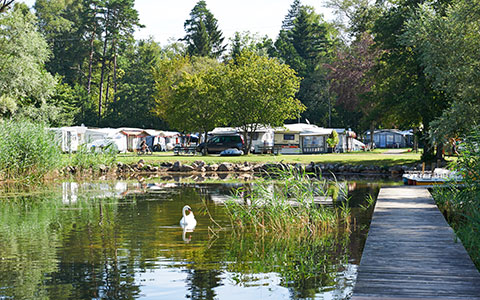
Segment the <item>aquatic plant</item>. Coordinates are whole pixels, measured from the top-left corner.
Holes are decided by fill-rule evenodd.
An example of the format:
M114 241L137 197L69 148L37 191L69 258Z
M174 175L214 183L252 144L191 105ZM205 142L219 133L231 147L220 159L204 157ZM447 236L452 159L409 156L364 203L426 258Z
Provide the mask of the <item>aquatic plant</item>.
M438 187L434 188L432 194L439 207L469 253L476 266L480 271L480 235L477 235L480 231L480 149L480 127L463 140L465 141L460 145L461 153L454 168L463 174L464 184L460 186L453 184L448 185L445 187Z
M49 172L57 168L61 159L61 153L60 149L55 142L53 133L45 129L44 124L36 124L29 121L13 120L7 120L0 123L0 179L36 179L41 178Z
M348 203L347 191L336 182L331 181L321 178L314 177L304 172L295 170L288 170L275 173L275 183L266 181L251 185L250 188L244 188L238 189L231 199L227 201L226 206L230 216L233 228L238 231L252 230L258 234L273 233L285 236L300 237L321 235L340 228L347 228L350 220L350 210ZM338 201L333 200L328 193L330 185L337 185L341 195ZM328 206L322 203L333 201Z
M94 150L90 149L84 144L80 146L77 152L70 155L65 164L85 170L86 169L97 168L102 165L106 166L110 166L114 165L117 159L117 149L113 143L101 149L99 148Z

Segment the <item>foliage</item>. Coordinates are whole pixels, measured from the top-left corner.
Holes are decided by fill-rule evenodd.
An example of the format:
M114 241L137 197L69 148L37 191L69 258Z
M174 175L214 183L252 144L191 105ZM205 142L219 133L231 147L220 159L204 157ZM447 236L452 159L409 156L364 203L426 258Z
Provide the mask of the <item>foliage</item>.
M47 41L52 52L50 59L46 62L46 69L53 75L57 74L63 77L63 82L72 86L80 83L84 75L82 71L84 61L88 55L88 42L84 38L88 33L88 27L87 22L91 21L88 17L88 6L90 1L60 0L36 0L34 7L38 22L38 29L43 34Z
M225 105L226 109L225 113L228 117L228 122L231 126L240 127L245 134L245 141L247 134L251 135L261 126L279 127L283 125L285 120L298 118L298 115L306 108L295 97L296 92L298 91L300 80L289 66L282 64L277 60L255 54L251 52L243 51L237 58L228 65L226 76L226 89ZM251 144L246 149L249 151Z
M53 133L46 130L43 124L35 124L28 121L13 121L7 120L0 124L0 160L0 178L7 179L23 178L40 179L49 172L59 166L61 156L59 148L54 140Z
M178 59L163 61L161 68L157 73L157 81L159 93L157 100L158 106L158 111L161 115L172 127L182 131L191 132L200 132L205 133L226 122L225 107L226 103L225 96L226 81L225 71L225 67L212 59L206 58L195 58L191 60L187 58L178 58ZM168 81L161 81L164 77ZM169 68L172 64L175 68Z
M419 55L415 50L415 44L406 43L400 37L405 31L412 12L417 6L417 2L402 1L397 5L388 7L375 22L373 29L374 39L376 46L383 50L372 75L376 82L366 100L372 102L375 107L372 117L386 127L409 128L415 127L420 128L424 139L424 160L432 159L434 149L431 141L426 140L431 121L440 116L449 104L449 99L443 93L432 87L431 80L427 77L421 64ZM440 148L438 154L442 153Z
M252 230L258 235L266 233L275 234L285 237L296 237L321 236L329 232L334 231L349 223L350 213L348 206L330 207L315 203L315 199L328 198L328 182L324 179L310 178L308 174L291 171L285 171L277 173L279 185L274 185L267 182L261 182L253 186L251 190L240 189L227 204L233 228L239 232ZM344 190L344 201L348 201Z
M54 90L55 81L52 75L45 71L44 64L49 56L49 52L47 44L45 40L35 27L36 19L28 10L24 5L16 5L14 9L0 15L0 96L15 100L18 107L29 105L42 105Z
M90 149L85 146L87 145L81 145L79 149L76 153L69 155L68 159L65 163L69 166L77 167L82 170L98 169L99 166L112 166L116 163L117 159L117 154L118 150L113 143L101 149Z
M222 45L224 38L222 37L222 33L218 28L216 19L206 6L206 1L200 0L196 4L190 13L190 19L186 20L184 24L186 35L182 40L186 42L187 46L187 53L191 56L201 56L215 58L219 58L225 50L226 46Z
M453 184L445 188L434 188L433 195L439 207L445 214L447 219L452 225L456 233L469 253L476 266L480 269L480 237L478 233L480 229L480 148L480 128L476 127L465 139L459 148L463 149L454 168L463 175L464 180L464 184L460 186Z
M326 126L331 115L331 96L328 90L329 81L328 83L326 68L322 65L329 60L335 43L335 29L329 24L323 20L321 15L315 13L314 9L308 6L301 5L299 1L294 1L290 10L283 23L283 25L278 37L274 44L274 48L270 51L273 56L279 58L295 70L302 80L297 97L308 109L301 115L313 123L324 123Z
M480 89L476 83L480 80L478 69L480 62L476 49L480 47L479 21L480 17L480 0L454 2L441 13L437 12L438 8L434 4L426 3L418 7L407 24L406 29L402 36L403 43L407 45L413 45L426 74L435 88L445 93L448 98L452 99L452 103L437 120L431 123L433 137L437 140L445 141L449 138L468 133L473 127L480 123L480 107L478 100L480 93Z
M253 34L247 31L245 32L235 32L234 38L230 38L231 49L228 56L231 59L236 60L238 56L240 56L243 51L253 52L261 56L268 56L270 51L273 46L273 41L267 36L261 37L256 34Z
M336 96L336 104L341 107L341 111L346 111L355 112L355 118L350 120L349 126L353 128L359 128L359 122L361 117L366 117L373 109L371 101L362 101L362 97L371 91L371 89L375 82L373 77L368 76L375 66L376 60L380 56L380 51L373 47L374 43L371 35L363 32L347 49L339 49L333 62L327 65L330 70L328 77L330 81L330 89Z
M107 117L106 123L114 128L116 123L126 127L157 128L166 129L166 124L154 111L156 106L155 97L156 94L154 70L157 66L164 52L157 43L151 40L138 41L138 42L125 52L119 62L119 67L124 73L119 79L118 86L117 101L112 104L112 108Z
M332 131L329 137L326 141L330 148L334 148L338 145L339 141L339 137L337 132L335 131L337 130L332 130Z

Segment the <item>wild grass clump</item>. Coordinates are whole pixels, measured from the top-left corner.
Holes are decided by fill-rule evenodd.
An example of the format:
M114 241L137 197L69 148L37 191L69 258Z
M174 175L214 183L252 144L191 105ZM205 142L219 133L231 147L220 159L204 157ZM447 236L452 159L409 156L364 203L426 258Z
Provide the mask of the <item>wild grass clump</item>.
M231 200L227 202L227 207L234 230L241 231L253 230L256 234L272 233L287 237L294 237L319 236L340 228L347 228L350 218L350 209L348 205L347 192L335 182L330 182L324 179L319 179L297 171L284 171L274 176L278 179L273 182L267 181L252 185L249 189L243 188L238 190ZM336 185L340 191L342 200L333 205L324 205L317 202L331 199L329 193L330 185Z
M42 178L49 172L56 169L59 165L61 158L61 151L54 139L54 134L46 129L44 124L36 124L29 121L8 120L0 123L0 179L38 179Z
M469 135L460 147L461 153L457 161L455 168L462 173L464 180L464 185L458 186L453 184L446 187L438 187L433 190L433 196L448 221L462 242L478 269L480 270L480 233L480 130L478 129Z
M118 151L114 144L111 144L107 146L102 148L92 149L87 148L86 145L81 145L76 153L70 155L69 159L67 163L70 166L76 167L83 170L97 168L102 165L107 166L111 166L115 164L117 159L117 153Z

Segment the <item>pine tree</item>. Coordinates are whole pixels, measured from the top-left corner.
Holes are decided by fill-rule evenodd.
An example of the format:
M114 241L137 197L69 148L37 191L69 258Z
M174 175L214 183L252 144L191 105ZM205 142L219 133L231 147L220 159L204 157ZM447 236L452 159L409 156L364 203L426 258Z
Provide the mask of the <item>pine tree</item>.
M185 21L184 26L186 33L185 37L181 40L187 42L187 53L192 56L206 56L214 58L219 58L225 50L225 46L223 44L224 39L220 30L218 29L217 20L209 10L207 9L205 1L202 0L197 2L197 3L190 13L190 19Z
M301 5L300 0L294 0L287 15L286 15L284 20L282 21L282 25L281 29L284 30L291 30L294 26L295 19L298 17L299 12Z

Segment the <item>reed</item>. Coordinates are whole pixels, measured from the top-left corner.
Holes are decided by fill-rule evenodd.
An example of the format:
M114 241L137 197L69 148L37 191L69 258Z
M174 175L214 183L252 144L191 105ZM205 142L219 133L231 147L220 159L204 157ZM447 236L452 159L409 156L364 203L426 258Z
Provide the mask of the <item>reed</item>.
M81 145L76 153L70 154L65 164L76 167L82 170L95 169L102 165L111 166L115 164L117 159L117 150L112 144L102 149L97 149L93 152L90 148L89 150L85 145Z
M42 178L49 172L54 170L59 166L61 159L61 153L59 148L55 142L53 133L46 130L44 124L37 124L29 121L9 120L0 123L0 179L37 179Z
M341 228L347 229L350 219L350 210L348 203L347 191L337 183L314 177L309 174L292 170L287 170L275 174L276 181L265 181L251 185L250 188L239 188L226 205L234 230L241 232L251 230L258 234L270 233L292 237L320 236ZM315 200L330 198L329 188L332 184L336 186L341 195L341 201L334 201L333 205L318 204Z

